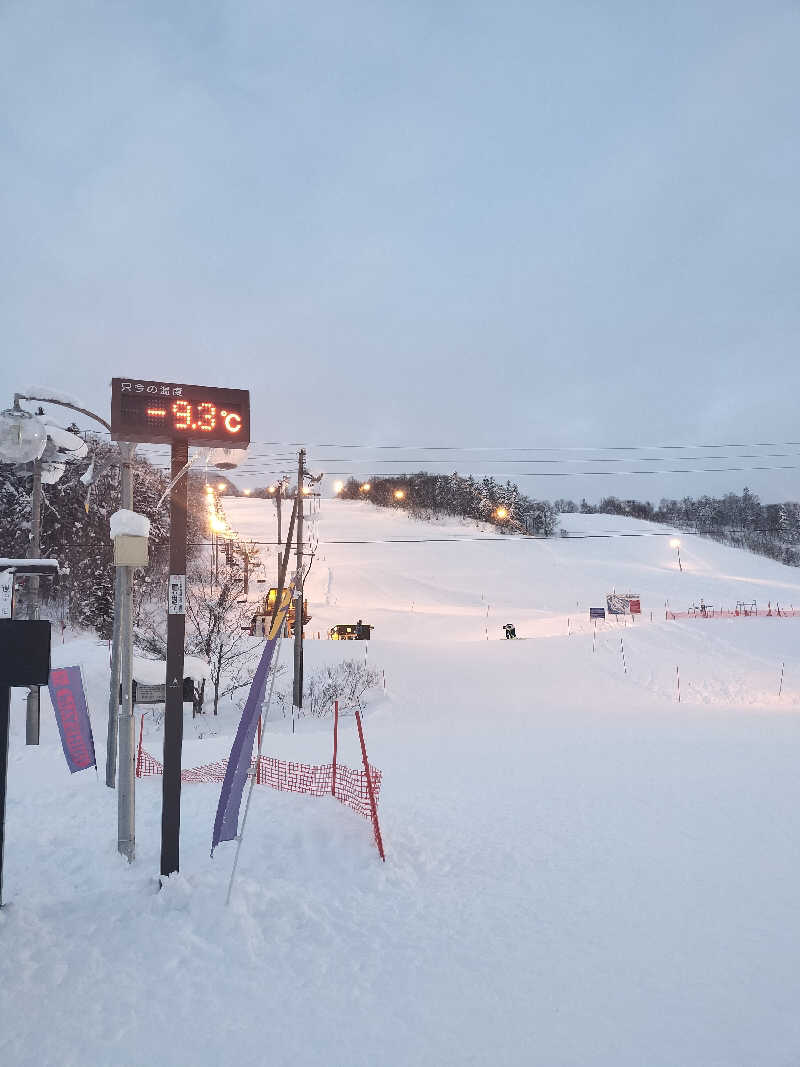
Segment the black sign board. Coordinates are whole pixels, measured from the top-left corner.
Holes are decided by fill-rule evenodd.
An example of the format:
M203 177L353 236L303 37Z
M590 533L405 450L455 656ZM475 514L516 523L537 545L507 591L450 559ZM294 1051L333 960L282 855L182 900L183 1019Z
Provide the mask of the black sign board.
M112 383L111 414L111 439L139 443L162 443L183 442L196 446L246 448L250 440L250 419L249 392L245 390L156 382L131 378L113 378Z
M51 643L51 622L43 620L28 620L0 619L0 686L13 686L47 685L49 680Z

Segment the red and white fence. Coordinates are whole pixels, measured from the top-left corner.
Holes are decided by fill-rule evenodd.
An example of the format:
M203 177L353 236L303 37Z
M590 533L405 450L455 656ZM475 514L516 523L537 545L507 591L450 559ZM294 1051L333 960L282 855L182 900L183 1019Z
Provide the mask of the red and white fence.
M744 608L740 609L721 609L709 607L702 609L693 609L683 612L674 612L668 609L665 610L665 620L672 620L695 618L734 618L757 617L791 618L800 616L800 609L788 608L777 605L773 607L769 605L767 609Z
M357 710L355 714L359 735L364 769L355 770L337 762L338 734L338 703L334 712L334 743L333 762L321 766L281 760L263 755L251 758L250 771L257 785L265 785L277 790L320 797L330 794L357 813L372 821L375 840L381 859L385 858L377 811L383 773L368 763L360 714ZM223 782L228 760L224 758L213 763L181 770L181 782L189 784L198 783ZM163 774L163 764L143 748L143 720L142 716L136 764L136 778Z

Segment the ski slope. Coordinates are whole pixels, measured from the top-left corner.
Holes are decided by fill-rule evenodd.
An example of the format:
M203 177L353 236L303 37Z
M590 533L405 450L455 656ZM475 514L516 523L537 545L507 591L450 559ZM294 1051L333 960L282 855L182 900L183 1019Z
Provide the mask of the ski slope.
M737 550L682 535L682 573L661 527L610 516L563 516L568 538L483 540L497 532L451 519L427 524L362 502L324 501L307 526L307 543L317 545L308 583L310 637L361 617L376 627L369 645L308 639L305 670L356 654L386 673L387 688L371 697L365 723L369 757L384 773L380 815L388 862L379 863L367 824L335 803L260 790L254 796L232 904L223 906L233 846L208 854L218 786L183 786L181 873L158 890L160 781L137 782L137 861L129 868L116 854L116 796L89 772L69 777L44 700L43 744L26 750L22 693L14 697L4 908L0 913L0 1063L19 1065L167 1064L534 1065L545 1067L713 1067L786 1065L800 1060L798 914L800 619L664 620L664 604L733 606L739 599L800 605L800 572ZM54 649L55 664L83 663L102 769L108 649L83 638ZM300 721L295 735L275 718L268 726L264 751L297 760L330 759L330 723ZM216 723L187 724L183 763L193 765L226 755L236 720L232 707ZM270 543L276 530L273 502L231 498L225 514L242 537ZM643 615L636 623L588 625L588 610L613 589L641 594ZM357 744L350 719L344 719L339 758L357 766ZM265 591L276 570L274 546L262 545L262 560ZM510 620L524 641L503 641L500 626ZM158 731L150 726L147 745L158 755Z

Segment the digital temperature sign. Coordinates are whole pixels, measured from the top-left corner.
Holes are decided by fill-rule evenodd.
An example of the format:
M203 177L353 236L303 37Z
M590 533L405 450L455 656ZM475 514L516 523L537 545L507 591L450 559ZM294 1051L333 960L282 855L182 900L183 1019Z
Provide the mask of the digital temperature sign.
M113 378L112 382L111 439L139 443L168 443L180 441L193 445L235 448L245 448L250 442L249 391L120 378Z

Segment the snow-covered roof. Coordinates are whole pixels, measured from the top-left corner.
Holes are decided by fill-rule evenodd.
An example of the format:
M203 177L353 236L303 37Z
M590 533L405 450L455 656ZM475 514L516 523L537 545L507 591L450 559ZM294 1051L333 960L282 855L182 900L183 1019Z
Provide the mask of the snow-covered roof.
M166 660L151 660L135 656L133 660L133 678L137 683L145 685L155 685L166 684ZM201 681L210 677L210 667L204 660L193 656L184 656L184 677L189 677L196 681Z
M38 567L44 570L51 570L57 573L59 572L59 565L57 560L41 558L0 558L0 570L15 569L20 569L31 566Z
M110 530L112 539L124 535L148 538L150 530L150 520L145 516L127 509L121 509L110 516Z

